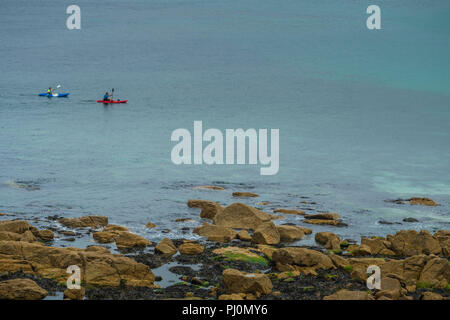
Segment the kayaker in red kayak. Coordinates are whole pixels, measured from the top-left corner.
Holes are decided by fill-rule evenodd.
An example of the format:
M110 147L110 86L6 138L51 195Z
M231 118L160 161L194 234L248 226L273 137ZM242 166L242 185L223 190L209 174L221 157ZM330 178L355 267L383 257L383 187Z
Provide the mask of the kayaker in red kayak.
M110 101L109 96L110 98L110 95L108 91L107 91L104 96L103 99L103 101Z

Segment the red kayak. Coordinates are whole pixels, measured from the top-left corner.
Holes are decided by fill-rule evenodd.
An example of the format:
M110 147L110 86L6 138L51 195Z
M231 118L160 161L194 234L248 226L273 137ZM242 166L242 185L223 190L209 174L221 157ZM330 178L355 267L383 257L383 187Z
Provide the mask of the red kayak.
M114 103L127 103L128 100L97 100L97 103L111 104Z

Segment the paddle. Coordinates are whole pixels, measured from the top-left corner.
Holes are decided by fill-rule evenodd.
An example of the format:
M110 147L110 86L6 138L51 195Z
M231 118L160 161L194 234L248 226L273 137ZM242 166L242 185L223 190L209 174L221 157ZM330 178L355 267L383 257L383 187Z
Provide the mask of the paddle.
M112 88L112 93L111 98L112 96L111 100L113 100L114 92L114 88Z

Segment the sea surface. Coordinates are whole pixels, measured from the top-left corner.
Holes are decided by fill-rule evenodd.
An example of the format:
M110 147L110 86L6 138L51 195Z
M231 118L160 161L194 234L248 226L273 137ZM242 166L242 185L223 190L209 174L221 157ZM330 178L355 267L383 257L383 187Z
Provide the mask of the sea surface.
M66 8L75 1L23 0L0 0L0 211L39 225L49 224L45 217L55 215L73 217L91 214L107 215L112 223L121 224L155 242L163 237L196 237L189 231L183 235L182 228L200 225L199 210L187 208L186 200L194 198L218 201L225 205L240 201L253 205L270 200L270 206L258 206L270 213L275 208L305 209L309 212L338 212L348 227L313 226L316 231L333 231L345 238L358 240L361 235L384 235L402 229L450 229L450 4L449 0L343 1L269 0L76 0L81 9L81 30L68 30ZM194 120L202 120L204 129L274 128L280 131L280 169L276 176L260 176L260 165L173 165L170 155L175 144L169 140L174 129L183 128L193 131ZM414 196L430 197L440 204L436 208L388 203L384 200ZM366 9L371 3L381 6L381 30L368 30ZM109 106L95 103L110 88L115 88L115 98L128 99L128 104ZM68 99L39 97L38 93L61 84L60 92L71 92ZM250 191L259 194L258 198L237 200L230 195L235 191ZM226 191L203 191L192 188L199 185L218 185ZM275 222L303 224L301 216L287 216ZM177 218L192 218L196 222L176 223ZM405 217L417 218L419 223L403 223ZM159 226L150 230L143 226L150 221ZM379 224L382 220L395 224Z

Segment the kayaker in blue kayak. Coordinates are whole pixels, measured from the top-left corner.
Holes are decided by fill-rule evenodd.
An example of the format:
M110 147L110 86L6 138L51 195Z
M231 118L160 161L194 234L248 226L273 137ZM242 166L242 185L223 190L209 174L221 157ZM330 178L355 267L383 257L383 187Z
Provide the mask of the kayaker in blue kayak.
M49 87L48 91L47 89L47 94L52 95L53 93L53 91L51 87Z

